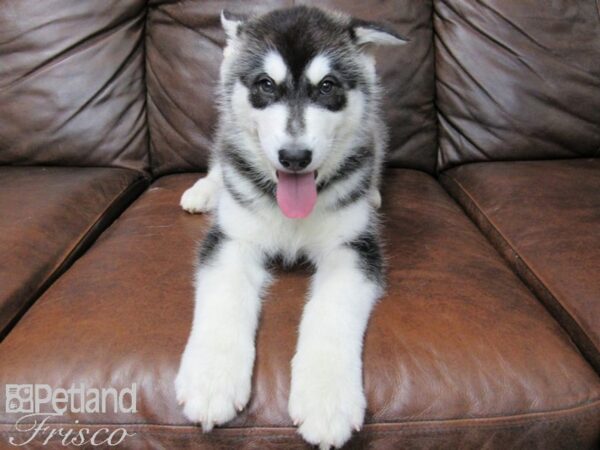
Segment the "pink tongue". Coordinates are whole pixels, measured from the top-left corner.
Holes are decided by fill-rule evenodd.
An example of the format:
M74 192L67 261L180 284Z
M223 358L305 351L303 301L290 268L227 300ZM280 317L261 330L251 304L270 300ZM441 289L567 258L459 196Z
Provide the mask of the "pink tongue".
M282 172L278 172L278 178L277 191L276 195L278 204L284 215L290 218L306 218L311 212L316 202L317 196L315 177L314 172L303 174L293 174Z

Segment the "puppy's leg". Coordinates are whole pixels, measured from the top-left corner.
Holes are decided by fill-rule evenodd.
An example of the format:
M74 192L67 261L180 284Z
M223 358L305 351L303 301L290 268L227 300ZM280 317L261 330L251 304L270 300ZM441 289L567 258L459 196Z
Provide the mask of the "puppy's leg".
M249 399L255 351L254 341L260 308L260 293L269 277L263 263L263 255L258 249L228 238L217 228L213 228L205 240L201 252L201 264L196 275L196 302L192 330L182 358L175 384L178 403L184 404L184 414L191 421L201 423L204 430L209 431L213 426L222 424L233 418L237 412L244 408Z
M187 212L194 213L208 212L214 209L216 206L219 194L223 184L221 167L219 162L215 161L206 177L200 179L190 188L185 191L181 198L180 203L181 207Z
M295 424L299 425L299 432L309 442L322 448L339 447L350 438L352 430L358 430L362 426L366 404L362 383L362 346L363 336L373 304L381 293L381 258L376 238L366 233L361 239L338 248L320 259L312 285L312 295L303 312L297 350L292 362L292 377L289 404L289 412Z

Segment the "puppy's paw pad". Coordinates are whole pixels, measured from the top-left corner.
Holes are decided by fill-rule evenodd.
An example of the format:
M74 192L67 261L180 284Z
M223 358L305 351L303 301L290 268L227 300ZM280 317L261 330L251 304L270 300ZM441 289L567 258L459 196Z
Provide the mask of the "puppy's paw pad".
M180 202L181 208L190 213L200 213L212 211L216 206L218 195L218 187L216 183L210 179L204 178L197 182L190 188L185 191L181 198Z

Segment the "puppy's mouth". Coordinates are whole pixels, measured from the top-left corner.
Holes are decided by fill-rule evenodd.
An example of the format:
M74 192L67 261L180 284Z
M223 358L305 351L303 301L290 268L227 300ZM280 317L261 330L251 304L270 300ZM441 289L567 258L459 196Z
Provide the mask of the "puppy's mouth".
M313 211L317 198L317 193L316 182L317 172L313 171L304 173L299 173L295 172L291 173L277 170L277 177L278 179L276 196L279 207L285 216L289 218L298 219L307 217Z

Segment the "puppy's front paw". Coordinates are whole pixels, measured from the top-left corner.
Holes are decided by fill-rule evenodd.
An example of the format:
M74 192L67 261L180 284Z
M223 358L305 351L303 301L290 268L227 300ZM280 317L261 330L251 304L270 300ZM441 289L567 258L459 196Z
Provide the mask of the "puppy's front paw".
M213 180L206 177L198 181L190 188L185 191L181 198L180 203L181 207L186 211L190 213L200 213L212 211L216 206L219 186Z
M292 365L292 381L288 409L294 424L299 426L299 432L305 440L314 445L319 445L322 450L332 447L341 447L351 436L353 430L359 431L363 423L366 403L362 388L360 364L350 364L342 363L336 354L327 355L325 351L314 351L295 355Z
M175 381L175 385L177 400L180 405L184 405L183 411L186 418L195 423L201 423L203 430L208 433L215 425L220 425L234 418L236 414L244 408L250 398L252 369L254 354L254 348L228 348L213 346L214 350L209 349L205 346L195 346L190 342L184 353L179 371Z

